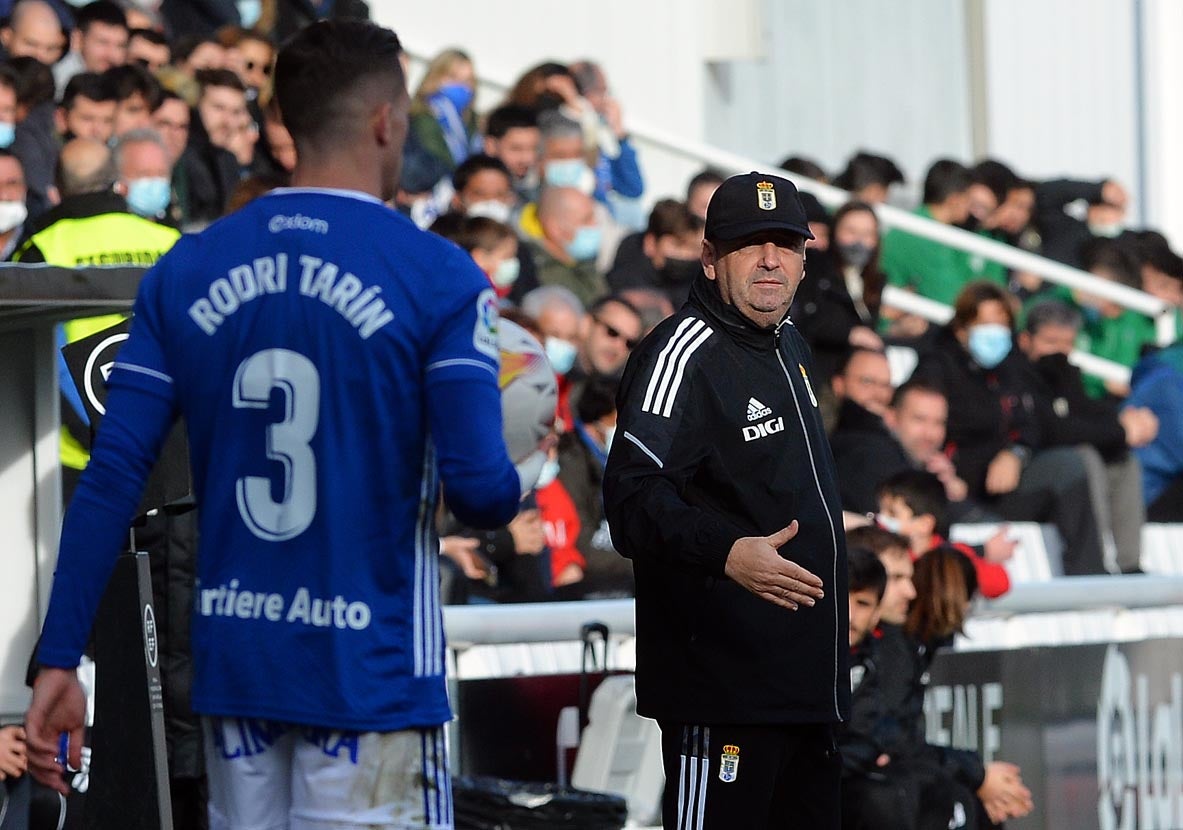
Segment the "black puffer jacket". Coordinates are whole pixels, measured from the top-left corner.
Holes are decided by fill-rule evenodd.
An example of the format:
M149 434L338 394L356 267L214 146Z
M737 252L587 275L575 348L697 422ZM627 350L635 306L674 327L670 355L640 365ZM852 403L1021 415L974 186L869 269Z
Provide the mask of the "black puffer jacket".
M825 723L845 719L849 709L846 555L837 482L808 367L810 360L806 343L787 318L775 330L759 328L721 300L715 283L702 276L694 283L688 304L661 325L635 350L626 369L618 397L618 425L604 480L605 506L615 547L634 562L637 596L637 709L646 716L684 723ZM815 607L789 612L757 597L723 575L731 545L740 537L772 534L794 519L800 522L799 532L780 552L823 579L825 596Z

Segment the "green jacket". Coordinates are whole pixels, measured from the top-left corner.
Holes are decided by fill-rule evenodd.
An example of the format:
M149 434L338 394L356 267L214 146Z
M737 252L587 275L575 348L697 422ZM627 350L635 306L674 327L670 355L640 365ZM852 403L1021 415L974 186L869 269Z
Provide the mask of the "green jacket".
M1007 273L1004 266L981 257L893 228L883 238L881 245L880 266L886 275L888 283L916 291L920 295L939 302L951 305L962 288L971 281L985 279L1003 286L1007 285ZM927 206L922 206L913 213L931 219L932 215Z
M539 244L532 244L532 248L538 281L540 285L559 285L570 289L586 307L590 307L595 301L608 293L608 287L604 276L597 270L595 260L580 261L573 264L564 263L553 256Z

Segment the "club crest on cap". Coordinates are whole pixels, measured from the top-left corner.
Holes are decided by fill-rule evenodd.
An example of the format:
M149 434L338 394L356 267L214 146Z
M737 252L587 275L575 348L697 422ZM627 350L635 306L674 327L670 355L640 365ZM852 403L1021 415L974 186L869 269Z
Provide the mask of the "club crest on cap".
M761 181L756 184L758 197L758 205L761 210L766 210L770 211L776 209L776 196L774 186L771 182Z

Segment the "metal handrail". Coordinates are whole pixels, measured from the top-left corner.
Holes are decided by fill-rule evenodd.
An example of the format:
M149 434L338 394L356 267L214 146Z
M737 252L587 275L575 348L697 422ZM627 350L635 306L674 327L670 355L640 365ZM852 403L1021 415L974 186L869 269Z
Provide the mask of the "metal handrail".
M890 205L882 204L874 208L884 228L895 228L984 258L1017 270L1033 273L1050 281L1107 300L1155 319L1157 345L1164 346L1175 341L1174 308L1164 301L1144 292L1098 277L1087 272L962 229L956 228ZM732 173L770 169L770 164L686 138L629 120L629 134L641 143L680 157ZM812 194L827 207L836 208L851 198L848 191L783 171L778 171L801 189ZM508 85L482 76L479 80L480 86L492 92L503 92L509 89ZM423 64L427 62L426 52L406 51L412 62Z

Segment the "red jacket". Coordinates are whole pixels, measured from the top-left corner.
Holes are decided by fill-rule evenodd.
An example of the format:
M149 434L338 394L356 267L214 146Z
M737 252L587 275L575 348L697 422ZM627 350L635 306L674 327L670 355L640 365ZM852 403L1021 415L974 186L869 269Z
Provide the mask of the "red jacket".
M980 593L987 598L994 599L1006 593L1010 587L1009 574L1001 564L988 561L974 548L966 544L950 542L937 534L933 534L927 550L931 550L943 545L951 547L966 556L974 565ZM923 554L912 553L914 560Z
M581 527L575 504L560 480L556 479L547 486L536 491L536 499L551 555L550 559L552 583L568 565L574 563L581 568L585 568L585 560L576 547Z

